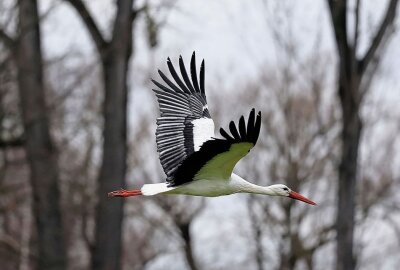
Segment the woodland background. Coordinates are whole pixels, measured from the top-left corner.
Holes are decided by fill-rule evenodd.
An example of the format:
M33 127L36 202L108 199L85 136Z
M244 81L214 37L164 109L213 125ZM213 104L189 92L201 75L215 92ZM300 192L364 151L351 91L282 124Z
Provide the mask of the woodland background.
M400 93L400 38L397 0L377 1L354 0L300 1L278 1L122 0L1 0L0 6L0 269L192 269L372 269L397 269L400 264ZM206 85L210 111L218 128L237 118L254 107L262 111L263 119L260 139L253 151L235 168L242 176L261 185L284 183L316 201L318 206L314 207L284 199L240 194L222 198L166 197L107 199L107 192L123 187L136 188L143 184L163 181L164 177L156 152L154 131L158 109L149 78L158 78L157 69L165 70L168 55L175 63L180 54L188 61L193 51L206 61Z

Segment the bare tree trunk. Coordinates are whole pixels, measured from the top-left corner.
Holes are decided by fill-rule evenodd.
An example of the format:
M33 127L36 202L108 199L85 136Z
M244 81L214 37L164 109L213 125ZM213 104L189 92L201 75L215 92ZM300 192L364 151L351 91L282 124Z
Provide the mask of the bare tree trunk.
M57 154L50 135L48 113L46 106L43 79L41 46L37 0L18 0L19 12L19 37L15 51L14 51L18 68L18 82L21 108L25 131L26 143L26 148L31 174L30 179L33 191L33 206L36 222L38 245L38 269L66 269L66 254L60 208L60 193L58 185L59 178L58 173Z
M281 270L285 270L294 269L298 259L302 257L297 255L301 253L299 239L296 230L292 226L292 215L291 213L294 202L290 200L283 205L283 209L285 213L286 221L286 229L283 237L287 238L286 242L290 244L287 252L283 251L282 252L281 260L279 268ZM287 184L295 190L299 190L300 182L298 178L298 166L296 162L294 162L288 150L287 159L289 166L287 170Z
M125 51L118 55L114 54L103 62L105 90L104 110L103 151L102 165L98 181L99 203L96 210L96 234L95 247L93 255L93 269L120 269L120 264L121 243L123 208L123 200L109 200L106 195L111 190L115 190L125 186L126 161L127 149L127 92L126 77L130 52Z
M132 24L136 14L133 8L133 0L118 0L116 14L110 41L105 40L82 0L68 0L78 13L85 24L97 48L101 61L103 70L104 92L103 116L104 120L102 164L98 180L98 186L99 202L96 209L96 222L95 241L92 252L92 269L112 270L121 268L122 229L123 209L123 200L108 200L107 193L113 190L125 187L126 162L127 150L127 98L128 94L127 79L128 65L132 50Z
M159 197L155 198L159 207L167 214L171 217L177 230L180 232L180 240L184 243L183 249L188 268L188 269L195 270L201 269L201 268L197 261L193 248L193 240L191 236L191 228L195 219L205 207L205 203L204 199L198 200L193 200L193 198L187 197L186 199L182 200L176 197L174 198ZM170 210L175 209L174 212Z
M183 223L178 225L178 227L182 235L182 239L184 240L185 246L185 254L188 265L191 270L198 270L199 268L195 259L192 247L192 241L190 233L190 223Z
M297 257L295 253L297 248L294 242L292 231L291 213L293 202L289 201L284 205L283 210L284 210L286 219L287 227L285 228L285 232L282 237L283 237L288 240L284 241L290 244L290 245L287 251L283 250L282 249L280 258L281 258L280 264L278 268L280 270L287 270L294 269L295 266L297 261ZM291 181L295 185L294 189L298 191L297 186L298 186L297 181L294 181L295 178L290 178L289 176L289 186ZM289 171L289 175L294 170L290 169Z
M92 264L92 269L121 269L121 264L122 232L123 204L124 200L109 200L106 195L111 190L115 190L126 186L125 176L126 172L127 142L127 98L128 94L127 79L128 66L132 48L132 0L124 0L118 2L118 10L115 22L112 40L107 49L106 53L102 55L102 60L104 79L105 95L103 111L104 120L103 139L104 137L102 164L98 181L99 203L96 210L96 221L95 248L93 253Z
M356 262L353 253L353 239L354 227L356 188L358 152L362 128L362 124L359 113L359 106L358 87L356 84L353 88L340 85L338 89L341 103L342 113L342 122L343 124L341 136L342 145L341 150L341 158L339 166L338 199L338 208L336 224L337 235L337 245L338 269L355 269Z
M341 158L339 166L338 193L338 204L336 224L337 236L337 269L342 270L355 269L356 261L353 251L355 205L357 172L358 168L357 164L359 147L362 129L362 122L360 116L360 106L363 96L367 90L369 83L362 88L361 83L365 74L367 69L373 70L379 61L372 61L373 58L379 59L378 50L383 47L387 40L396 14L398 0L391 0L388 5L386 12L376 33L366 53L361 59L357 59L356 55L358 42L360 0L356 1L355 16L355 22L353 28L353 36L350 40L348 36L347 12L348 4L346 0L328 0L338 53L339 59L338 94L340 101L342 112L342 132L341 134L342 146ZM367 76L372 77L373 71ZM370 80L370 78L364 78L366 80Z
M264 252L262 242L262 234L261 225L257 218L254 208L255 201L254 200L254 196L250 196L247 203L250 221L251 221L251 226L254 240L255 248L255 253L254 255L256 263L256 268L259 270L264 270Z

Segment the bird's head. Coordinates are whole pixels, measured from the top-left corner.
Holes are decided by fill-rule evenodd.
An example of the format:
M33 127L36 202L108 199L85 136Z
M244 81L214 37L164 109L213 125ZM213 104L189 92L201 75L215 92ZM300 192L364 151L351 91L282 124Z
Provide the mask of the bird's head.
M285 185L281 184L277 184L269 186L270 191L274 193L274 195L279 196L283 196L298 200L299 200L312 205L316 205L316 203L298 193L293 191Z

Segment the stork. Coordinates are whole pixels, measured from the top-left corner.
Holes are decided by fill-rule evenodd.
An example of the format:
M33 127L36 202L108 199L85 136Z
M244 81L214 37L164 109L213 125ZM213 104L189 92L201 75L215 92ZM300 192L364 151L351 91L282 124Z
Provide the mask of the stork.
M166 181L162 183L142 185L141 189L131 190L119 190L108 193L108 197L125 197L142 195L147 196L173 194L182 194L196 196L214 197L238 193L248 193L287 197L313 205L317 204L282 184L276 184L268 186L260 186L249 182L233 172L235 166L255 145L259 136L261 124L261 112L256 113L254 107L250 112L246 122L242 115L236 125L232 120L229 125L230 134L221 127L220 133L223 138L214 138L214 123L210 115L205 92L205 72L204 59L201 64L199 78L197 78L195 53L193 53L190 65L190 78L187 72L182 57L179 58L179 66L182 79L178 75L170 59L166 61L174 83L160 70L158 72L164 83L151 80L158 89L153 89L158 100L160 111L160 116L157 120L156 139L160 162L166 175Z

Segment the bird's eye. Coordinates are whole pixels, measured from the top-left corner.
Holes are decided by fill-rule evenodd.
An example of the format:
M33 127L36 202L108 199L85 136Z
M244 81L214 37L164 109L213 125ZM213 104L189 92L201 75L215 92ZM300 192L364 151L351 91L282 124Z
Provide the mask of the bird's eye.
M286 187L283 188L284 191L288 191L289 189Z

